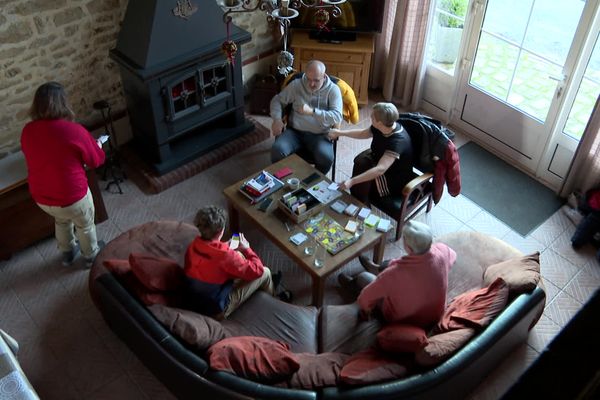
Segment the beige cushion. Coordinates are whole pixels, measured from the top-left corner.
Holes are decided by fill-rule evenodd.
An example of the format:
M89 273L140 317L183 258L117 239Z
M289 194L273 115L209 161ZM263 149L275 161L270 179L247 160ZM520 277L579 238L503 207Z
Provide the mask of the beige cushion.
M488 285L496 279L501 278L506 282L512 294L531 292L538 284L540 280L540 268L539 259L540 253L537 252L530 255L511 259L489 266L485 272L484 277L484 284Z

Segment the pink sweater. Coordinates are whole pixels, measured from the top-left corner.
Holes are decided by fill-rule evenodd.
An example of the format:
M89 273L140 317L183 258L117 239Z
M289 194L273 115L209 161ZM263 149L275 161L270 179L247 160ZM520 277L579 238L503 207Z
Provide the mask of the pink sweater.
M431 246L430 252L420 255L408 255L392 261L388 267L378 275L377 279L363 289L358 298L360 309L369 312L379 305L385 319L389 322L402 321L423 327L427 327L437 322L441 317L445 308L448 280L448 273L456 258L456 253L443 243L436 243Z

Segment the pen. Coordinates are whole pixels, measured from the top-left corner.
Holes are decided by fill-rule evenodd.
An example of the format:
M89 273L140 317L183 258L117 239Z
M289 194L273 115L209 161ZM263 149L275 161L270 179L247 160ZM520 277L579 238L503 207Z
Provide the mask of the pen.
M284 222L284 224L286 228L287 231L290 232L292 230L290 226L289 226L287 222Z

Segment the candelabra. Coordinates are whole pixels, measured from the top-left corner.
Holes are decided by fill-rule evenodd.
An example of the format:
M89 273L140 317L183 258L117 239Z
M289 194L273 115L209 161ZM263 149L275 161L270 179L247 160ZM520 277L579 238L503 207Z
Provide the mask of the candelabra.
M278 57L278 68L279 72L285 75L292 71L293 59L292 54L287 51L288 31L291 19L296 18L299 14L299 9L302 7L316 9L315 18L315 27L320 28L325 27L331 15L335 18L341 16L342 12L338 6L346 2L346 0L223 0L222 6L226 10L223 16L223 21L228 25L232 19L231 14L236 13L252 12L260 9L267 13L267 21L271 22L275 22L279 24L283 33L283 50Z

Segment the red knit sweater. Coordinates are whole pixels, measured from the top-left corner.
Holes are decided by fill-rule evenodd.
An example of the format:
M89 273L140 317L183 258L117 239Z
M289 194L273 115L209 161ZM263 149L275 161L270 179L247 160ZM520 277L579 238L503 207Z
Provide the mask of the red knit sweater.
M81 125L65 120L57 120L38 120L30 122L23 128L21 139L21 147L27 163L29 189L34 200L38 203L51 206L66 206L72 204L81 199L87 194L88 184L84 165L92 169L96 168L104 162L105 154L88 131Z

